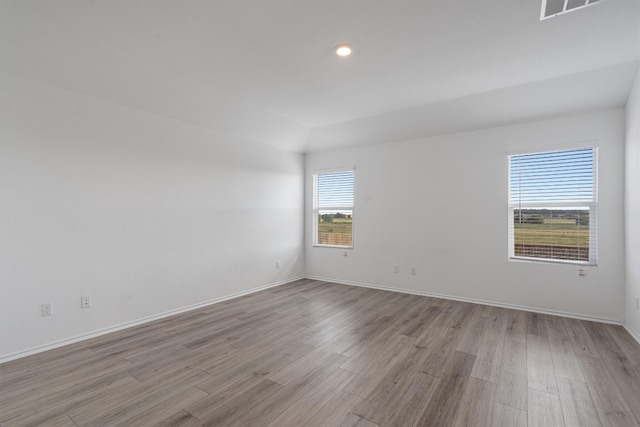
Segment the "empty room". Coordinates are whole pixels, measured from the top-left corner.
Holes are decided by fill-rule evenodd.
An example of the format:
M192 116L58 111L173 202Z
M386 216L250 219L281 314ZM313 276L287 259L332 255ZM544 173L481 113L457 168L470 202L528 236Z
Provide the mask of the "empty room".
M0 426L317 426L321 427L446 426L640 426L640 1L627 0L0 0Z

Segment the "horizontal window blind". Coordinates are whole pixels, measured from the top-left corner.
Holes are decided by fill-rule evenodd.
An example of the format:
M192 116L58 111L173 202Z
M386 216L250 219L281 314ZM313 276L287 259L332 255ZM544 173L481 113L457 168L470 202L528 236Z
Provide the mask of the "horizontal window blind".
M354 170L314 174L314 245L353 247L353 217L354 195Z
M594 196L593 185L593 149L582 149L580 150L564 151L511 156L511 202L558 202L593 201Z
M351 209L353 206L353 195L354 173L352 170L347 172L327 173L317 175L317 205L319 209L328 209L332 210L336 209L347 208Z
M597 251L597 231L596 227L597 199L596 148L582 148L582 149L515 155L509 157L509 234L510 258L530 258L595 264Z

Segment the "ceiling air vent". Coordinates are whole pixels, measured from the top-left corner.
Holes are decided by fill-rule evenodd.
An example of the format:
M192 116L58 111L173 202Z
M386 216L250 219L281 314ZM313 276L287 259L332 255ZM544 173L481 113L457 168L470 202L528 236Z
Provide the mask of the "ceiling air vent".
M542 3L540 20L542 20L577 10L597 3L601 3L607 0L542 0Z

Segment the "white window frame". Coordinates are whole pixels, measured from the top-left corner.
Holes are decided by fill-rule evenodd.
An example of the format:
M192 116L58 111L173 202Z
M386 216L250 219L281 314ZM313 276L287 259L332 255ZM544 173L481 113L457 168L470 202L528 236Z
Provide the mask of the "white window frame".
M355 167L345 167L341 168L314 170L312 175L313 195L312 223L313 225L313 246L316 247L334 248L347 249L353 249L355 238L355 229L353 221L355 214L355 185L356 178ZM324 206L320 207L318 201L319 196L318 191L318 175L337 173L343 173L346 172L353 172L353 203L350 207L340 206ZM319 228L318 221L319 215L321 210L334 210L338 211L343 210L351 210L352 220L351 241L351 245L331 245L318 243L318 234Z
M510 261L529 261L547 263L556 263L592 266L597 266L598 231L597 222L598 194L598 146L590 144L582 144L574 146L551 147L514 153L508 153L508 190L507 194L508 206L508 255ZM513 156L529 155L565 151L581 150L579 149L592 149L593 185L592 201L523 202L511 202L511 160ZM557 259L553 258L515 256L514 244L515 237L514 214L515 209L556 208L582 208L589 211L589 261Z

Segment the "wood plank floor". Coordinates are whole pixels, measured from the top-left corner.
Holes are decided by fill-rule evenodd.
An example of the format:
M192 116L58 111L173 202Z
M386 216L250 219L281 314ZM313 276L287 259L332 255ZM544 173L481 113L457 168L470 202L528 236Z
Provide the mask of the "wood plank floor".
M307 280L303 280L0 365L0 425L5 426L321 426L612 426L638 426L640 421L640 346L622 327L466 303Z

